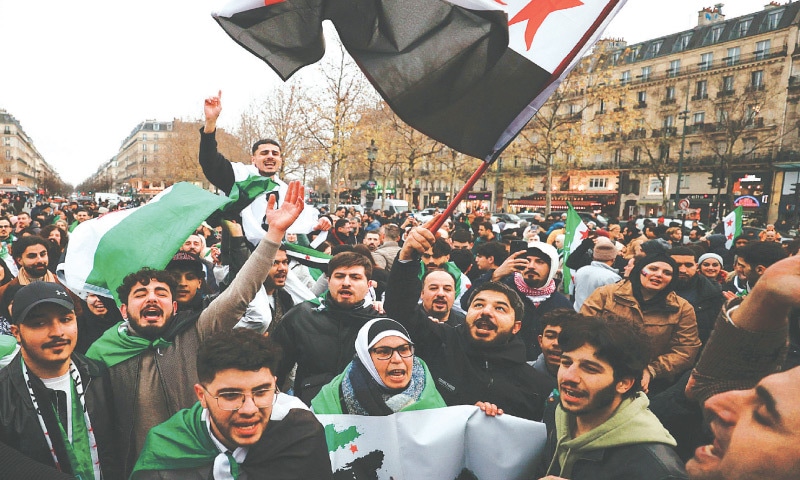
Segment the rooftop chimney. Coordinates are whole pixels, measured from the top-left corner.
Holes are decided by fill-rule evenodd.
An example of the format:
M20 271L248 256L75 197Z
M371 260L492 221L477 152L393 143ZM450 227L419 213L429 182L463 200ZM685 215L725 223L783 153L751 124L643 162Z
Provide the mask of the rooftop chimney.
M717 4L713 7L708 7L704 8L698 12L698 26L703 26L724 21L725 17L722 13L723 4Z

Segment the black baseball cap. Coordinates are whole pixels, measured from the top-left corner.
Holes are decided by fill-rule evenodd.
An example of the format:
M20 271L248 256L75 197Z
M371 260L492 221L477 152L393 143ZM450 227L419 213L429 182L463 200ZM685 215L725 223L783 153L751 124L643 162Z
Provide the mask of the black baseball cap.
M45 303L52 303L63 307L71 311L75 308L71 297L64 287L57 283L41 281L36 281L22 288L15 294L12 309L12 322L15 324L23 323L31 310L38 305Z
M167 265L165 269L169 271L179 270L180 271L192 271L197 273L202 277L204 273L203 266L203 262L199 256L190 252L180 251L174 255L172 259Z

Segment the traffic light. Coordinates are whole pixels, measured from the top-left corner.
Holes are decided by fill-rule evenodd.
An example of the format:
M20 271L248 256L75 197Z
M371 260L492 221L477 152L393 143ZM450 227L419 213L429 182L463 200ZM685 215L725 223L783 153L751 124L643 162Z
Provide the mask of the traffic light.
M723 172L720 172L719 178L717 179L718 187L721 188L726 188L726 179Z
M719 184L718 183L718 173L716 170L711 173L709 184L711 188L718 188Z

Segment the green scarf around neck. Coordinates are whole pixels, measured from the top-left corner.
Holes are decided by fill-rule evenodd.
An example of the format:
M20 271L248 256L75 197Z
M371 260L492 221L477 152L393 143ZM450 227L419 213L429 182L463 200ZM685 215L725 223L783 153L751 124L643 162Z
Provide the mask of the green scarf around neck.
M161 338L153 340L129 334L126 328L120 328L124 322L121 322L116 325L106 330L102 336L92 344L86 354L87 357L103 363L109 368L136 356L150 349L166 348L173 343Z
M193 407L179 411L165 422L151 429L148 434L142 451L134 467L130 480L137 480L144 471L176 470L202 467L213 463L216 457L221 454L211 438L206 423L202 418L203 408L199 401ZM226 454L231 468L231 475L235 480L239 475L239 466L230 454Z

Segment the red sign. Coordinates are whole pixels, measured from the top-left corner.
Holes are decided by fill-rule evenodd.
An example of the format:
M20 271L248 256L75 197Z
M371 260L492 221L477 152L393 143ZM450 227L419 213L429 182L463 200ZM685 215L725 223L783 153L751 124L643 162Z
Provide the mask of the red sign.
M737 198L734 202L734 206L741 206L745 208L756 208L760 207L760 203L755 197L749 196L742 196Z

